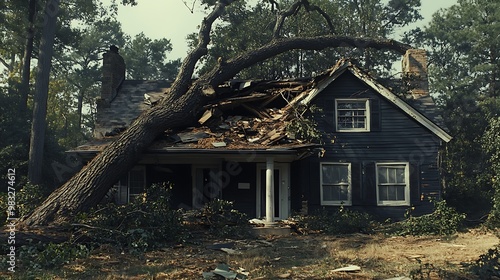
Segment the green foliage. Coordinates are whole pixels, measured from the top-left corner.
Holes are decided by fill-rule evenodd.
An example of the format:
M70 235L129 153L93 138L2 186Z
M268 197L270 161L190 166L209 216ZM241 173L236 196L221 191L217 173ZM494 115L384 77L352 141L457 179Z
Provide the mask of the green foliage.
M160 246L166 242L178 240L181 236L183 227L180 212L170 208L170 199L171 185L164 184L154 184L146 189L146 193L142 196L137 197L133 202L125 205L117 205L110 203L101 208L95 210L88 214L83 214L77 218L78 223L85 224L79 233L82 237L90 237L92 241L100 244L105 243L115 244L121 247L136 251L145 251Z
M141 32L134 37L128 40L123 49L122 54L125 60L127 67L127 79L148 80L174 80L181 64L179 59L175 60L167 60L167 54L172 51L172 45L169 39L155 39L153 40L147 37Z
M322 137L322 133L317 129L317 123L313 119L305 118L295 118L289 122L286 128L287 132L294 134L295 138L310 142L316 143L320 143Z
M493 187L494 191L493 199L493 206L491 211L488 217L487 224L490 228L496 228L500 227L500 117L491 118L489 127L486 131L483 137L483 143L482 147L490 154L489 162L490 162L492 166L492 170L491 183Z
M298 227L307 231L317 231L329 234L344 234L362 232L366 233L372 231L374 226L373 219L369 214L362 212L350 210L341 206L334 211L323 209L310 216L299 216L295 218L297 222Z
M90 254L90 249L87 245L73 243L69 241L61 243L51 243L45 244L41 242L33 243L28 239L29 243L17 247L16 250L17 257L16 272L21 271L27 272L25 276L29 275L36 276L37 276L37 271L43 269L56 269L78 258L87 258ZM7 260L8 256L4 255L0 257L0 268L7 270L8 265Z
M284 37L309 37L323 35L353 36L360 37L383 38L391 37L397 29L421 18L419 11L420 1L416 0L406 1L352 1L330 0L313 0L308 7L301 7L293 16L286 19L279 36ZM228 60L241 53L254 49L267 43L272 40L277 16L289 9L295 1L287 0L279 0L272 4L268 1L255 1L251 4L246 1L237 1L226 8L227 12L221 17L222 23L215 26L211 42L213 43L209 53L200 72L204 73L217 63L218 58ZM397 54L365 49L361 46L350 47L328 48L322 51L300 50L292 50L261 62L241 72L238 78L250 78L277 79L308 76L330 67L341 57L349 57L360 61L367 69L374 70L379 73L387 73L392 66L393 61L399 58ZM313 9L307 8L313 5L317 6L326 13L331 20L334 30L331 30L323 16ZM196 44L197 37L193 34L189 38L191 47Z
M249 233L248 220L247 215L234 209L234 202L218 199L213 199L204 206L200 211L199 215L203 224L208 226L210 233L211 233L217 236L226 237L245 236Z
M419 280L423 280L434 279L436 273L439 277L439 279L451 279L455 278L450 275L444 270L435 267L433 264L429 263L424 263L419 259L417 259L418 264L419 264L418 268L414 269L410 271L410 278L412 279Z
M393 224L390 229L392 233L400 235L411 235L415 236L424 235L450 235L456 233L459 229L463 227L463 223L465 219L465 214L459 213L453 208L447 205L445 200L434 202L435 209L431 214L415 217L411 215L412 209L408 209L406 216L407 219L401 222Z
M45 199L48 194L44 191L43 187L39 185L34 185L27 182L16 194L16 204L19 217L23 216L31 212Z
M475 216L476 219L489 212L491 206L492 188L492 172L490 159L490 152L479 144L488 126L489 119L499 113L498 98L500 94L498 79L498 52L490 52L500 48L500 40L498 36L500 29L499 13L500 5L498 1L479 0L475 1L463 0L447 9L443 9L433 15L433 19L425 30L425 35L422 44L430 47L430 59L429 72L431 90L438 95L438 101L442 108L442 114L446 124L454 138L446 147L443 154L443 169L445 177L445 196L448 202L459 210Z
M26 183L22 188L16 191L15 209L14 213L17 218L21 217L29 213L37 207L43 200L47 195L43 190L43 188L39 185L34 185ZM0 193L0 209L6 210L8 206L8 200L7 193ZM0 225L2 225L6 222L7 216L7 211L0 211Z
M482 279L493 279L493 276L500 277L500 245L498 245L493 248L489 249L488 252L480 256L478 260L471 266L471 270Z
M34 245L30 244L21 246L19 254L20 263L21 268L26 271L30 270L47 269L51 269L60 267L68 263L73 260L80 258L87 258L90 254L90 249L85 245L67 242L57 244L53 243L44 244L40 243Z

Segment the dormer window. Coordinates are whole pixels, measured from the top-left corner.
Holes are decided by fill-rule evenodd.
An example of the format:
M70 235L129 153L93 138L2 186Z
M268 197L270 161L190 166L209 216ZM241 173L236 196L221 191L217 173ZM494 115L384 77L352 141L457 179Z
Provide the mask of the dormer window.
M368 99L335 99L336 110L336 114L335 119L337 132L370 132L370 111L369 104L370 104Z

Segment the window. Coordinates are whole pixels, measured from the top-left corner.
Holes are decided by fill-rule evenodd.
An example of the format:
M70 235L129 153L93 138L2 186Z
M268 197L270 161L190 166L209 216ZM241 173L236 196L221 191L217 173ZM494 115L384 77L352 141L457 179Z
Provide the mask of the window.
M116 196L116 203L121 204L129 203L135 197L143 193L145 189L145 166L137 166L133 168L114 185L117 191Z
M369 99L336 99L336 130L340 132L365 131L370 131L369 106Z
M130 170L129 173L129 184L128 182L129 190L129 194L130 200L144 193L145 179L145 171L144 166L140 166L142 167L136 167Z
M321 163L321 205L351 205L351 163Z
M390 205L388 206L410 205L409 176L409 163L378 163L376 168L377 186L377 199L378 205Z

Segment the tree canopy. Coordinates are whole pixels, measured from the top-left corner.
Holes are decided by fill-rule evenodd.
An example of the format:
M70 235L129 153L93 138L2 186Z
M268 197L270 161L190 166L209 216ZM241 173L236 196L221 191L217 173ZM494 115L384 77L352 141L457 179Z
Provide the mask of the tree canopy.
M212 35L210 50L207 56L202 59L204 64L200 72L208 71L219 59L226 60L239 53L247 51L276 38L311 37L325 35L378 38L391 38L398 29L422 18L419 12L420 0L390 1L371 0L357 1L323 0L299 2L288 0L281 1L259 1L254 5L250 5L245 1L239 1L229 6L225 14L220 17L222 23L215 26ZM294 50L274 57L242 71L238 76L242 78L261 78L274 79L307 76L332 66L340 57L349 57L358 61L367 69L377 70L382 74L386 75L390 72L393 62L399 59L398 55L387 51L377 51L361 48L344 47L340 46L319 51L309 50ZM197 41L194 34L189 37L192 45Z
M486 214L491 203L493 172L491 168L492 148L486 149L481 144L485 131L489 129L491 120L499 115L500 75L499 51L500 47L500 3L494 1L476 0L459 0L458 4L436 13L429 25L424 31L424 43L429 46L431 62L429 67L432 91L436 93L443 110L443 116L447 125L454 137L454 141L448 144L444 153L445 191L447 198L463 212Z

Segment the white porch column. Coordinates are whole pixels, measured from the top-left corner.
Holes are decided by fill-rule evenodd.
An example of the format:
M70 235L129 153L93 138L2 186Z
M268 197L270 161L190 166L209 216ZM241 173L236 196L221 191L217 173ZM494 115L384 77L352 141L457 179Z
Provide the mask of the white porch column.
M266 221L269 222L274 222L274 167L274 162L273 158L267 158L266 161Z

